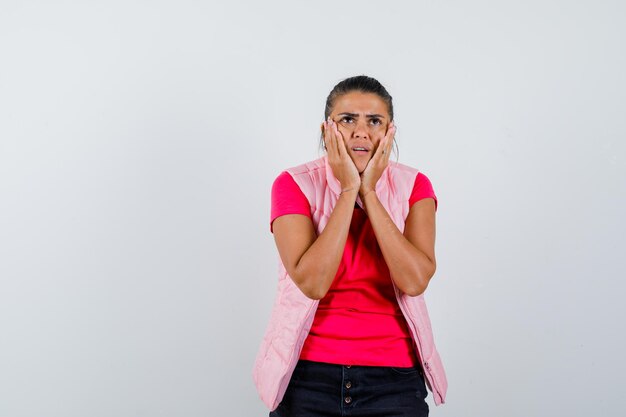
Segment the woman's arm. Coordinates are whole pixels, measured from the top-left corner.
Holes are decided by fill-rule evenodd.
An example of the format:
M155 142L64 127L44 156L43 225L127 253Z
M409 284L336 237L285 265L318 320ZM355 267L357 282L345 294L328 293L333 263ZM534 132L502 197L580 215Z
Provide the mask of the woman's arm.
M329 119L324 125L325 143L328 154L328 161L335 176L342 186L342 191L323 231L317 236L311 219L306 216L296 214L280 216L273 221L273 228L275 240L283 265L294 282L307 297L318 300L325 296L337 272L343 253L360 185L360 177L357 169L347 153L343 139L333 122Z
M377 240L393 281L400 290L409 295L416 296L423 293L426 289L431 278L434 274L436 269L436 262L434 250L435 240L435 201L431 198L425 198L414 203L406 220L404 234L401 233L379 200L375 192L368 192L363 200L367 214L374 230Z
M313 299L320 299L324 297L330 287L337 272L344 251L358 191L355 189L341 194L325 228L319 236L317 236L311 219L307 216L295 214L281 216L275 219L273 223L274 237L281 259L288 273L295 283L306 296Z
M383 171L387 167L396 128L392 121L385 136L381 141L374 155L368 164L361 178L360 195L377 240L393 281L400 290L409 295L416 296L423 293L427 287L430 279L435 274L436 264L434 251L435 237L435 201L431 198L425 198L413 204L406 219L404 235L397 227L379 200L375 190L375 186Z

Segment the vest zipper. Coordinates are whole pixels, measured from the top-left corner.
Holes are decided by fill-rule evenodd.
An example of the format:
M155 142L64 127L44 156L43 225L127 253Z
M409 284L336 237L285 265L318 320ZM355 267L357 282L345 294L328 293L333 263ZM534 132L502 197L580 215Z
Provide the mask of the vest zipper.
M424 369L425 374L427 374L434 390L440 399L442 397L440 388L435 377L432 372L430 365L422 356L422 346L418 329L416 324L410 314L408 314L409 309L403 297L399 293L396 288L396 298L397 298L402 311L405 317L405 319L412 328L414 337L414 342L416 343L421 362L421 365ZM395 288L395 282L394 285Z

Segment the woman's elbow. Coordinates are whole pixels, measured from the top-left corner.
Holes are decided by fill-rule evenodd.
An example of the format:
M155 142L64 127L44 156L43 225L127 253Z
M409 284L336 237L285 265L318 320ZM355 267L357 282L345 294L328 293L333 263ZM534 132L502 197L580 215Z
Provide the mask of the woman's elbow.
M418 296L424 293L428 287L429 283L435 272L436 267L433 263L427 270L422 271L418 274L416 274L416 278L403 288L400 289L406 294L413 297Z
M290 276L296 285L305 296L310 299L315 300L321 300L326 294L328 292L328 288L322 287L319 283L312 280L309 280L299 277Z
M313 286L308 286L304 285L302 286L298 286L302 293L308 298L314 300L320 300L326 296L327 290L324 290L321 288Z
M415 297L420 295L424 293L429 283L425 283L427 284L409 286L401 291L405 292L404 293L412 297Z
M306 297L310 299L318 301L322 299L326 294L326 292L320 291L306 291L308 292L303 292Z

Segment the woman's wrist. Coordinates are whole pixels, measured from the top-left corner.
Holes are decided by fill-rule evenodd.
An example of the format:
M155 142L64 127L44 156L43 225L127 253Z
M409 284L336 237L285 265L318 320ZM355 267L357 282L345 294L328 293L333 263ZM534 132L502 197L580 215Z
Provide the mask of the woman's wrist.
M362 184L360 182L346 181L346 183L340 182L341 189L341 193L350 191L355 190L359 191L358 190L360 189Z
M361 187L359 191L359 193L362 200L363 198L364 200L365 196L374 191L374 188L365 188Z
M339 195L340 195L348 193L358 193L359 188L358 186L355 186L351 187L343 187Z

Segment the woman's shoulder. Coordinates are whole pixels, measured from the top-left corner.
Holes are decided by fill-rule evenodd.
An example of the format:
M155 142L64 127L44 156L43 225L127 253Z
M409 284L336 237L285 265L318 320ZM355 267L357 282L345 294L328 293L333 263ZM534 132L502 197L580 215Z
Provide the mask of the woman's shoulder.
M296 175L309 173L315 171L325 171L325 157L322 157L315 160L309 161L286 169L285 172L289 172L292 176Z
M416 177L419 173L419 170L413 167L396 162L392 162L390 161L388 166L389 170L388 176L390 180L394 185L397 190L406 190L400 193L410 193L415 183Z
M430 179L428 177L424 172L417 168L407 165L396 162L390 163L390 167L395 175L405 175L411 178L414 178L416 184L421 183L430 183Z
M315 160L306 162L299 165L294 166L287 168L280 172L276 178L275 178L273 186L275 187L286 186L290 186L296 183L294 177L304 174L308 172L318 170L324 167L324 158L320 158Z
M277 176L272 185L271 191L272 203L273 206L279 203L282 205L300 201L308 203L301 189L289 172L283 171Z
M437 207L437 198L430 180L426 174L420 170L414 167L395 162L389 165L392 170L392 176L396 184L404 184L405 188L408 193L409 206L424 198L432 198L435 200L435 204Z
M395 170L393 171L399 172L406 173L414 175L418 173L419 171L417 168L397 162L391 162L390 160L389 165L390 169Z

